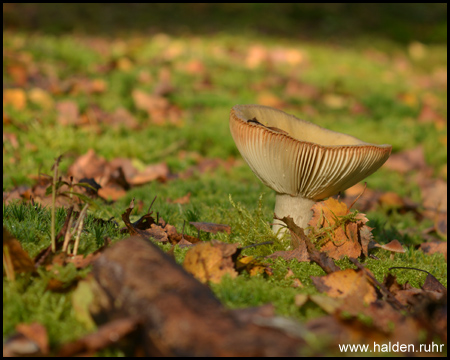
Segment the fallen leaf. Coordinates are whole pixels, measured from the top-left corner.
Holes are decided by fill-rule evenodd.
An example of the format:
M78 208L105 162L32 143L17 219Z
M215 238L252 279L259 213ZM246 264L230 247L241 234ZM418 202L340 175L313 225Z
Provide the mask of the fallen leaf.
M4 89L3 92L3 105L4 107L9 105L16 109L17 110L22 110L25 108L27 100L26 99L26 95L23 89Z
M392 170L397 171L401 173L405 173L416 170L417 171L428 171L428 167L426 163L424 153L423 146L420 145L416 148L404 151L391 155L384 165L386 167Z
M13 147L12 148L16 149L19 147L19 143L17 139L17 135L13 133L10 133L3 131L3 143L11 143L9 144Z
M160 70L159 74L159 78L158 82L153 90L153 95L158 96L165 96L171 93L175 90L174 86L172 84L171 78L171 74L169 68L165 67L164 67Z
M136 330L140 321L139 316L131 316L111 321L99 327L96 332L85 336L73 342L65 344L62 346L57 355L58 357L79 356L83 355L88 356L93 356L97 351L116 343L125 336Z
M340 298L335 298L323 295L308 295L309 299L316 304L321 308L327 313L329 314L333 314L343 305L345 300Z
M286 85L285 90L285 95L291 97L304 101L314 101L319 98L321 93L320 89L315 86L306 83L300 82L294 79L289 79Z
M378 200L379 204L386 207L391 208L400 208L405 205L404 204L403 200L397 193L393 192L387 192L383 194L378 198Z
M134 186L142 185L155 180L165 181L169 174L169 169L166 163L158 163L160 164L149 165L142 171L139 172L129 180L129 183Z
M238 274L234 268L234 264L231 257L237 250L237 244L228 244L216 242L214 243L208 242L204 242L196 245L187 252L183 263L183 267L200 281L204 283L210 281L214 283L219 283L224 275L228 273L231 278L235 278Z
M109 177L110 170L107 162L104 158L97 155L93 149L89 149L87 153L77 158L77 160L69 167L68 172L68 176L73 176L75 180L79 180L83 178L94 178L96 182L103 186Z
M24 87L28 81L28 75L27 70L25 66L21 64L10 64L12 65L7 66L7 72L11 77L13 80L15 85L20 87Z
M313 283L318 290L325 293L332 298L338 298L357 297L364 301L365 304L369 304L373 302L377 299L375 288L367 278L362 271L356 271L352 269L348 269L339 271L320 277L311 276Z
M440 253L444 255L447 260L447 243L442 241L432 241L434 242L430 242L422 243L419 248L421 250L425 253L428 254Z
M328 200L315 203L312 208L313 212L313 216L308 224L311 228L309 237L319 244L321 251L327 252L327 255L334 259L341 259L346 256L356 258L360 256L362 251L366 255L368 252L368 245L371 238L370 231L366 224L368 220L364 214L359 213L351 214L346 204L330 197ZM363 249L362 245L366 246Z
M135 118L129 111L122 107L116 109L114 113L108 118L108 124L114 127L115 128L124 127L122 128L133 129L137 129L139 126L139 124Z
M229 234L231 233L231 228L229 225L223 224L219 224L204 222L190 222L189 224L193 226L198 230L206 232L215 234L218 232L225 232Z
M246 57L245 62L248 68L253 69L259 67L262 63L267 61L268 55L268 50L264 47L260 45L252 45L248 50Z
M5 246L7 249L12 266L12 270L16 273L23 273L32 272L35 270L33 261L28 254L22 247L19 241L17 241L3 226L3 256L5 262Z
M42 325L36 322L29 324L20 323L16 325L16 329L17 333L5 340L3 347L3 357L11 357L48 356L49 350L49 343L46 328Z
M267 257L273 259L279 257L280 257L287 261L291 261L291 260L295 259L300 262L306 261L310 261L310 258L307 251L306 244L302 243L301 242L300 246L292 250L282 251L277 251Z
M293 244L295 249L300 248L305 244L311 261L319 265L325 272L329 274L341 270L334 262L325 252L319 252L315 247L311 240L305 235L303 228L299 227L293 220L290 216L279 218L274 213L274 219L283 221L286 225L290 232L291 238L291 244Z
M419 179L418 183L421 189L422 204L424 208L423 214L428 218L435 220L439 213L447 215L447 184L444 180L438 179L426 179Z
M60 124L65 125L79 125L79 109L77 103L71 100L67 100L65 101L61 101L56 104L56 109L58 113L58 116L57 120Z
M255 276L259 274L263 274L265 271L266 265L257 260L252 256L242 256L237 260L236 265L236 269L238 272L247 271L250 275L251 276Z
M435 291L441 293L447 293L447 288L440 283L432 274L428 274L422 287L422 290L429 291Z
M190 192L185 195L179 198L173 200L169 198L168 197L167 202L171 203L184 204L188 204L190 201L191 194Z
M126 196L127 192L122 188L118 186L111 185L107 185L105 186L104 186L98 190L98 196L108 201L116 201Z

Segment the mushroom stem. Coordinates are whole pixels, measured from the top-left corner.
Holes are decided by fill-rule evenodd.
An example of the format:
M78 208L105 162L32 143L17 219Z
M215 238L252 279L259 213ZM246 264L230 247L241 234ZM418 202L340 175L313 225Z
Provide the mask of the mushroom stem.
M292 217L295 223L299 226L304 229L308 226L308 222L309 222L313 214L311 209L316 201L311 199L305 198L301 196L293 196L285 194L277 194L276 196L275 213L277 217L282 218L286 216ZM281 228L280 234L278 236L282 236L286 230L286 228L282 226L285 225L282 221L275 219L274 220L273 230L276 235L278 231Z

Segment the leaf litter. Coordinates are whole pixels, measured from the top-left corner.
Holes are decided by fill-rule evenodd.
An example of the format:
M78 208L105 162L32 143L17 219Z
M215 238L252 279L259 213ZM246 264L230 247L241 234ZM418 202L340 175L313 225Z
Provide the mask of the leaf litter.
M389 275L384 284L377 282L372 274L358 263L358 270L349 269L341 270L332 259L340 259L345 256L355 258L368 255L370 248L374 246L370 228L365 224L369 221L364 214L352 210L344 203L331 198L314 205L308 235L288 217L281 219L288 225L295 249L272 254L271 258L281 256L287 260L314 261L329 275L310 277L317 290L329 295L296 296L296 305L301 307L310 300L335 318L333 327L327 333L339 338L333 331L343 332L340 336L350 336L366 326L357 318L363 315L371 318L374 324L370 331L374 338L396 339L400 336L397 331L392 332L386 322L380 321L379 317L387 317L401 329L410 328L403 337L413 342L417 340L417 329L430 327L430 319L421 315L419 322L416 310L426 302L438 308L447 294L445 289L430 273L421 290L405 285L396 285L395 277ZM235 278L245 271L251 276L273 276L273 271L266 260L241 255L241 249L238 244L228 244L214 240L206 242L178 230L151 211L152 203L146 213L132 224L129 217L134 208L134 200L121 216L126 226L121 232L127 232L147 240L181 246L191 246L185 256L183 267L201 282L207 284L220 283L224 276ZM70 170L71 177L67 181L60 178L56 186L59 193L77 184L92 196L101 188L96 179L105 186L113 182L124 189L132 187L126 178L137 171L127 159L117 159L113 162L108 162L91 151L74 163ZM57 254L53 255L50 246L42 251L34 260L27 259L20 250L10 250L10 272L19 272L21 268L15 259L23 258L22 262L30 265L25 270L33 273L36 266L46 265L47 271L58 271L58 267L72 264L77 268L84 268L98 261L111 242L105 240L105 245L87 256L61 253L63 239L70 230L70 219L79 223L79 212L75 212L72 205L69 209L64 226L56 236ZM90 354L111 344L107 334L114 333L118 339L137 330L138 322L125 319L123 330L121 323L109 322L96 332L73 343L64 345L60 353L75 354ZM73 278L70 283L53 278L47 285L50 291L68 291L80 284L80 278ZM229 225L203 222L191 222L200 231L233 233ZM35 195L39 191L47 193L52 180L44 175L34 188ZM293 273L288 271L285 280L291 280L291 287L302 288L303 284ZM317 325L318 320L311 320L306 324L314 334L321 334L325 330ZM398 311L406 307L412 313L402 316ZM442 329L432 331L442 338ZM348 313L352 319L349 326ZM74 182L81 177L81 183ZM117 171L114 177L114 165Z
M366 270L341 270L332 260L346 255L343 246L357 257L367 255L371 238L371 231L362 218L358 219L342 206L330 203L317 209L314 230L316 243L286 220L299 245L286 258L317 262L329 274L315 281L326 283L326 276L335 276L337 280L323 287L325 293L328 285L339 295L343 294L347 307L342 307L341 299L326 296L308 295L306 300L328 309L329 316L307 322L307 330L316 335L331 335L336 343L345 339L349 341L385 340L417 343L417 334L420 329L428 329L430 336L437 335L446 341L446 320L443 327L443 297L432 298L440 287L427 277L422 289L415 289L406 284L388 285L386 281L382 284L389 292L373 282ZM92 197L99 196L106 200L120 200L131 188L153 181L166 181L176 177L185 178L196 173L213 170L219 166L232 166L233 161L210 159L200 159L195 166L180 174L171 174L166 164L150 164L144 172L133 167L131 159L113 159L107 162L93 152L72 181L69 176L60 179L61 184L58 188L57 205L70 208L75 202L63 194L74 184L88 184L93 188L80 186L82 193ZM400 153L391 169L408 175L415 171L427 173L421 184L422 200L425 210L410 205L406 199L392 194L366 190L366 206L362 206L363 197L354 207L363 212L382 206L424 213L435 222L435 233L446 238L446 208L442 203L443 185L429 176L429 169L424 162L423 148L412 153ZM54 94L93 94L105 92L109 85L100 79L75 78L65 82L55 81L42 85L32 65L24 63L15 68L7 67L17 87L29 81L34 86L42 86L42 93L15 89L5 89L3 102L6 106L22 110L31 102L43 108L51 108ZM133 89L133 106L147 114L152 123L163 125L170 123L178 126L182 121L184 114L168 95L177 89L172 85L170 70L164 69L156 76L158 82L154 85L152 75L141 76L142 82L153 85L153 92L146 92L137 87ZM56 105L59 121L68 126L91 126L95 132L99 123L136 129L141 126L130 112L121 107L111 114L89 104L84 112L72 104L61 106L59 101ZM249 68L308 65L307 53L301 50L282 47L272 48L257 44L239 59ZM129 233L137 233L148 240L176 244L189 243L185 234L149 211L134 224L124 218ZM136 322L124 320L124 325L112 323L72 347L64 347L65 355L82 354L89 355L109 345L112 339L117 339L135 330ZM286 95L313 100L322 99L327 106L336 109L352 105L348 98L334 92L327 92L314 86L291 80L286 89ZM47 191L53 180L43 177L31 187L16 188L13 192L4 194L7 203L14 198L47 205L51 204ZM239 274L243 270L255 275L268 272L264 260L241 256L233 266ZM103 249L94 256L48 257L49 265L63 266L72 261L80 268L100 259ZM133 57L121 56L107 64L106 72L116 68L123 73L136 67ZM425 104L417 120L443 126L432 104ZM170 61L178 59L185 49L170 42L164 45L163 57ZM267 90L266 83L261 101L278 106L285 105L284 99ZM387 300L390 292L415 314L403 315ZM204 64L192 61L186 65L185 72L201 75L206 72ZM20 266L14 266L14 258L23 258L23 252L11 248L10 255L13 271L19 272ZM368 326L355 315L361 312L372 319L373 324ZM210 88L206 73L204 78L199 77L199 87ZM225 263L230 264L229 249L219 256ZM153 344L159 345L158 353L164 350L165 342L157 338ZM433 252L434 243L421 244L424 251ZM154 291L150 282L136 289ZM212 246L213 242L201 242L198 235L198 251L205 243ZM345 199L348 208L354 200L349 195ZM198 258L208 258L209 248L203 255L200 251ZM209 317L192 317L198 322L203 322ZM109 54L110 48L107 43L102 54ZM5 139L14 147L14 136ZM271 319L275 316L273 310L265 315ZM80 206L88 199L79 197ZM195 262L199 269L205 260ZM61 244L65 234L59 237L57 244ZM357 106L355 112L368 110ZM444 241L435 244L440 250ZM66 231L70 231L68 215ZM376 300L372 302L373 290L376 294ZM219 52L234 52L218 48ZM294 277L288 271L286 279ZM191 287L185 286L185 296ZM20 262L29 263L25 256ZM96 165L89 170L90 161ZM180 197L179 203L188 201ZM202 343L200 335L195 341ZM160 302L168 300L167 294ZM211 275L204 272L204 279ZM406 95L402 101L410 101ZM74 223L77 212L73 211ZM245 343L241 354L245 354ZM101 170L96 173L97 164ZM190 305L187 300L183 307ZM241 322L246 323L251 316ZM309 111L316 111L312 106Z

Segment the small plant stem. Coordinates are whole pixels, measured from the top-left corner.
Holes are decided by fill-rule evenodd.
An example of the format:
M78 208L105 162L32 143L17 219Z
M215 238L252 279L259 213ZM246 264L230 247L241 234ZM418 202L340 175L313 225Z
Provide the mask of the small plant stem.
M55 253L56 251L55 228L55 214L56 208L55 210L56 200L56 183L58 175L58 168L60 157L55 160L55 163L53 167L54 173L52 185L52 200L51 221L51 244L52 252Z
M84 218L86 214L89 204L85 204L85 205L80 213L79 217L74 228L74 231L69 236L70 239L77 230L77 234L73 251L73 255L76 255L77 253L80 237L81 233L84 223Z
M80 238L81 232L83 228L84 222L84 217L83 217L80 222L80 223L77 234L75 241L73 252L73 255L76 256L77 254Z
M71 229L72 224L73 220L73 216L71 214L69 221L67 230L65 236L63 245L62 252L66 252L68 247L68 244L72 236Z

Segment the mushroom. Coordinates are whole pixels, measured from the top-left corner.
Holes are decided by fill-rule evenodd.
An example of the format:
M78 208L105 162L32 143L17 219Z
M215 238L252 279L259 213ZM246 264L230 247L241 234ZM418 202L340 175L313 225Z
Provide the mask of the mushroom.
M276 191L275 215L280 218L291 216L296 224L305 229L312 216L311 208L315 202L336 194L352 186L371 174L384 164L391 152L391 145L378 145L367 143L352 136L325 129L319 126L297 118L282 111L270 107L258 105L237 105L232 108L230 115L230 128L232 136L240 153L254 173L265 185ZM275 219L272 230L277 234L281 227L280 237L285 230L282 222Z
M382 249L387 250L391 252L390 257L391 260L394 260L395 253L405 253L405 249L403 248L401 244L398 240L395 239L393 240L387 244L383 245L377 244L375 244L375 247L378 247Z

